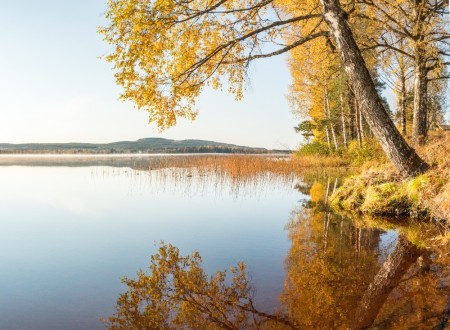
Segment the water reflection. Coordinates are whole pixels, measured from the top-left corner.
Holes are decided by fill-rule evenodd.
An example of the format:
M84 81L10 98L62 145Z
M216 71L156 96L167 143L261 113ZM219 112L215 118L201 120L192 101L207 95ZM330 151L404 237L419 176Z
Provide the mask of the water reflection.
M111 329L249 329L270 326L283 326L296 329L295 325L281 315L264 313L255 308L253 297L253 289L248 279L245 264L239 263L237 267L232 267L229 272L219 272L209 278L202 267L202 260L199 254L195 252L188 256L181 256L178 248L171 245L161 244L158 253L152 256L149 272L139 272L136 280L124 278L124 283L128 286L129 290L120 296L117 302L117 313L108 320Z
M204 265L194 259L167 258L168 252L158 277L153 279L143 273L134 281L128 281L128 298L120 298L116 318L111 320L111 328L179 328L212 329L221 328L244 329L310 329L359 328L371 323L373 328L432 328L449 318L448 290L450 277L448 248L433 246L433 227L422 223L395 223L360 216L332 214L327 206L328 197L340 183L332 171L321 169L307 170L274 160L270 163L253 158L224 157L192 159L163 159L54 160L6 162L0 169L1 230L0 255L4 269L0 274L0 329L100 329L99 317L110 315L117 295L124 290L117 279L126 274L132 278L136 269L144 267L152 250L152 242L163 239L180 247L182 252L198 249L205 258ZM247 268L239 266L227 277L222 274L210 279L208 274L244 259L252 276L247 276ZM179 298L176 305L172 299L175 293ZM186 262L185 267L174 260Z
M290 317L307 328L337 328L360 329L372 327L384 329L432 328L445 321L445 311L449 295L449 246L431 247L429 244L440 230L433 224L422 223L418 220L403 221L400 226L386 220L372 219L360 215L349 219L333 214L328 209L326 203L331 180L323 182L316 182L310 186L311 201L308 208L297 212L296 219L288 228L292 241L292 247L287 260L288 273L287 286L283 298L290 302L289 306L295 306ZM385 243L396 236L396 240L394 249Z
M121 295L117 303L117 313L108 320L111 329L137 328L142 329L170 329L174 328L205 329L403 329L419 328L423 329L444 328L449 318L449 298L450 260L448 247L425 247L411 242L411 226L404 224L400 230L384 230L382 226L362 226L363 221L357 221L332 213L327 206L328 197L338 184L338 180L330 178L308 184L298 184L295 188L311 197L295 209L286 228L292 244L285 259L286 275L279 305L270 314L255 307L255 291L247 275L246 267L242 262L228 272L221 272L209 278L202 267L200 254L196 253L183 258L177 249L170 245L161 245L158 255L153 255L149 272L139 272L137 280L125 279L128 291Z
M332 329L342 325L348 324L354 310L364 291L379 268L379 261L382 257L380 249L380 238L382 231L371 229L355 228L352 224L341 217L325 211L317 211L313 208L306 212L298 212L289 225L289 235L292 241L292 246L286 259L287 275L284 292L281 297L283 304L287 306L290 318L303 328Z

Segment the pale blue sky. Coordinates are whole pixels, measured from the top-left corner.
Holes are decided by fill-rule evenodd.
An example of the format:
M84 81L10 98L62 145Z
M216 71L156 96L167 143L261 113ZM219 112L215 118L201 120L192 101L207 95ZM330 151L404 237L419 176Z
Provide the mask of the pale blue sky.
M197 138L244 145L273 148L296 148L302 139L292 128L299 122L291 113L286 99L290 78L285 57L276 57L255 63L251 71L251 83L241 103L223 93L211 91L204 93L198 104L200 112L196 122L180 120L177 126L161 133L154 127L148 125L147 112L137 111L132 104L118 101L120 90L115 84L110 64L98 58L108 52L108 47L97 33L97 27L104 23L103 14L106 0L0 0L0 38L2 45L0 56L0 108L2 116L0 122L0 142L18 143L23 142L108 142L158 136L176 139Z
M198 104L199 116L193 123L183 120L174 127L160 134L155 127L148 125L147 113L138 111L131 104L118 101L120 90L115 84L110 65L98 57L108 52L108 47L97 33L97 27L103 24L103 13L106 7L105 0L0 0L0 37L2 44L0 55L0 81L1 99L0 142L18 143L23 142L107 142L157 136L176 139L198 138L252 146L272 148L295 148L302 139L292 129L298 122L291 113L286 98L290 78L285 59L280 57L258 62L251 69L251 82L243 102L238 102L223 93L215 92L204 93Z

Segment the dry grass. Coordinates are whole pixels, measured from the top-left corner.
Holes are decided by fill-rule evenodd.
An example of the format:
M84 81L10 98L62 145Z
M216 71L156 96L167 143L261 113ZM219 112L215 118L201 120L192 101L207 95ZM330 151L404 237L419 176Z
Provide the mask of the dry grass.
M354 176L347 178L343 185L332 198L332 203L335 208L359 211L363 213L388 215L399 214L424 215L437 219L443 219L450 222L450 133L441 131L433 133L428 144L417 151L431 165L431 169L426 173L409 180L404 181L389 163L378 164L373 162L363 166L360 173Z
M318 157L303 157L299 158L293 157L263 156L240 155L226 156L219 156L209 155L207 156L197 156L166 158L162 159L157 163L152 165L150 170L171 168L188 169L193 172L213 173L219 176L226 176L235 179L244 179L263 175L272 174L283 176L303 175L308 172L321 172L333 167L338 167L342 165L338 157L328 157L324 158Z
M236 196L247 189L263 190L269 186L278 189L292 188L300 182L308 182L317 180L327 176L343 177L348 174L348 168L319 166L311 157L307 160L292 157L282 156L230 155L196 155L194 156L172 157L161 158L151 163L149 168L152 179L160 181L162 186L167 186L163 183L169 181L176 183L187 183L186 187L197 186L213 187L218 190L228 189ZM188 184L195 181L196 185Z

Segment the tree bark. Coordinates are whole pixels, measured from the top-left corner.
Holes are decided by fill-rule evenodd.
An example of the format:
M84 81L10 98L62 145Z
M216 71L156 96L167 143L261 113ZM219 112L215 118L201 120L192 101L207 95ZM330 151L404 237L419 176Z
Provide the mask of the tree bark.
M340 95L341 99L340 101L341 115L342 131L343 143L346 149L347 148L348 148L347 134L346 131L346 123L344 111L343 100L343 96L341 91Z
M339 89L340 103L341 117L342 129L343 143L346 149L348 146L346 124L344 109L344 98L342 84L343 79L342 70L342 66L340 67L339 82Z
M335 150L337 150L339 146L337 141L333 123L331 117L330 105L329 98L328 90L327 85L327 81L325 81L324 84L325 101L327 114L327 120L329 121L332 135L334 146L335 146Z
M399 236L397 243L395 248L384 263L365 293L355 313L350 329L364 329L370 327L373 323L380 310L391 292L399 283L404 274L423 252L423 251L411 243L403 236Z
M384 106L380 97L377 92L374 84L361 53L357 45L352 32L347 22L347 15L342 9L338 0L320 0L323 8L324 19L327 24L340 56L349 80L351 82L353 89L361 110L370 128L382 147L388 158L402 175L411 177L427 170L428 166L407 143L395 126Z
M355 99L355 107L356 111L355 122L357 138L359 147L361 148L362 146L362 141L363 135L361 129L361 124L360 126L361 118L360 120L361 114L358 103L356 97Z
M406 90L406 78L404 72L402 72L401 81L401 124L402 132L404 136L407 136L407 130L406 126L407 122L406 115L406 97L407 99Z
M413 116L412 139L412 145L415 147L424 144L426 140L427 136L427 82L427 69L424 61L421 58L423 57L419 54L416 54L417 57L415 61L414 70L414 101ZM420 49L415 52L420 54Z
M349 82L347 84L348 92L348 96L349 116L349 135L351 140L353 140L357 138L355 121L356 121L356 112L355 99L354 94Z
M326 136L327 144L330 151L331 151L330 135L329 132L327 119L328 117L327 113L326 100L326 95L324 91L324 118L326 122L326 128L325 126Z
M365 134L364 133L364 119L363 114L360 109L359 112L359 129L361 137L361 142L363 139Z

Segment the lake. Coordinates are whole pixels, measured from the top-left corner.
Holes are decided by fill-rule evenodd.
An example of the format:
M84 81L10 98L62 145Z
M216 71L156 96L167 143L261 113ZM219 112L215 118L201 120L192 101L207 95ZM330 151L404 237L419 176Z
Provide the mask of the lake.
M267 313L286 312L300 328L344 328L353 322L356 311L367 318L376 311L375 325L379 328L432 328L443 321L449 295L449 251L417 244L419 228L412 229L400 218L395 226L384 220L377 220L332 214L324 202L341 181L335 171L322 171L288 174L264 171L254 175L235 176L209 169L181 166L186 158L199 156L155 156L90 157L65 156L0 157L0 262L0 329L105 329L105 324L100 321L115 313L116 299L128 288L120 281L124 276L135 278L138 270L146 268L161 242L174 244L184 256L195 250L202 256L204 270L210 275L243 261L247 266L254 291L255 308ZM401 277L381 285L394 286L386 297L380 298L374 280L391 254L402 255L402 261L391 270L392 277ZM229 156L205 156L221 161ZM369 301L369 312L361 306Z

